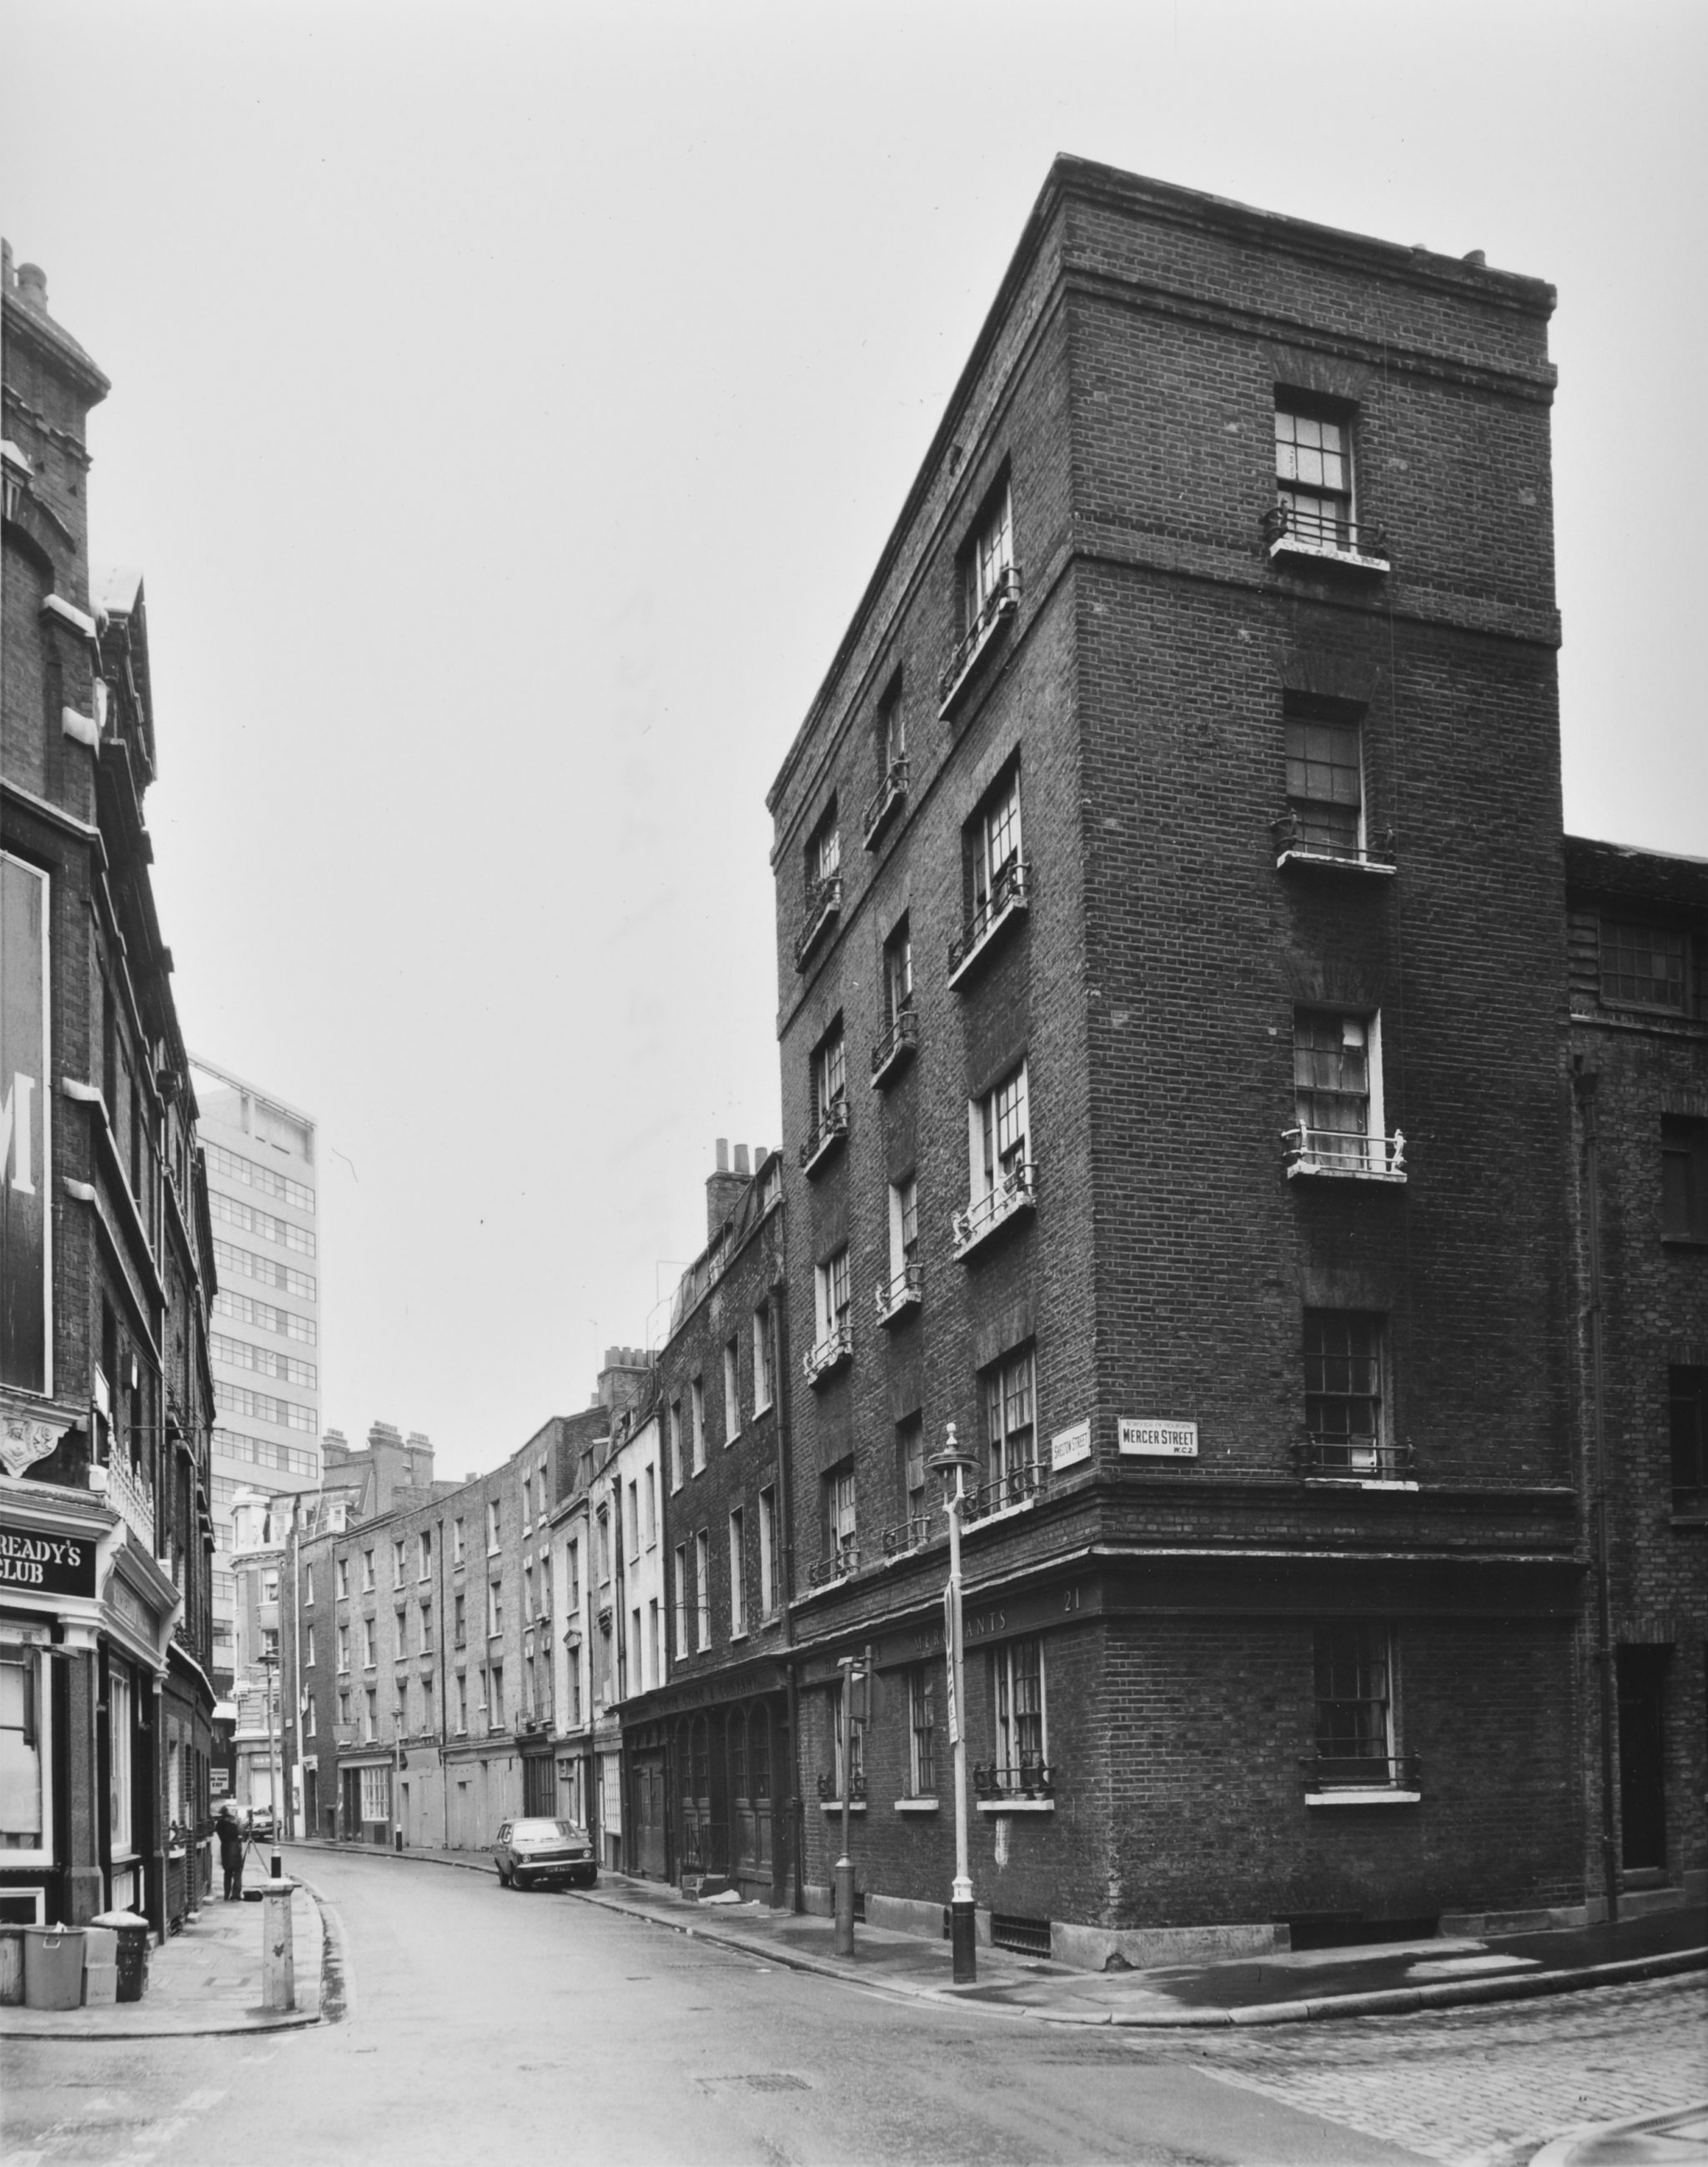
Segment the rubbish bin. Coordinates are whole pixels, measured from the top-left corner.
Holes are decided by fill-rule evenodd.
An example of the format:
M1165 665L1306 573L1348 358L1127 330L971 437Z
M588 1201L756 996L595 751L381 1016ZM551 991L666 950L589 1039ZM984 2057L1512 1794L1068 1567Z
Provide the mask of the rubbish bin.
M84 1929L83 2005L87 2006L108 2005L116 2001L117 1978L117 1930L91 1925Z
M97 1926L117 1931L117 2001L140 2001L146 1992L151 1930L147 1920L130 1910L112 1910L99 1915L89 1923Z
M65 2010L78 2008L82 2001L84 1936L81 1929L57 1926L26 1928L24 1937L25 2004L32 2009Z

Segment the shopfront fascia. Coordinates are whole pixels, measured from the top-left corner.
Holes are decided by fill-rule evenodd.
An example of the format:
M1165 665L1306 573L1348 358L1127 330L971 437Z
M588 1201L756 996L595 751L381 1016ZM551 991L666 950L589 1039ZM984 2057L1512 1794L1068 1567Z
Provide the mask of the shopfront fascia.
M182 1759L172 1760L161 1703L172 1627L183 1606L179 1589L102 1499L61 1486L0 1480L0 1914L8 1922L82 1921L117 1901L136 1905L164 1932L174 1799L167 1786L185 1780Z

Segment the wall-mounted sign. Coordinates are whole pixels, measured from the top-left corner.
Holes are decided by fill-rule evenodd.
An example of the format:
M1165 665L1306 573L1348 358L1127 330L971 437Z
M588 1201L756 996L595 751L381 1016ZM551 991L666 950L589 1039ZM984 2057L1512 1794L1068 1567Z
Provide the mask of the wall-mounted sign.
M1118 1425L1118 1448L1123 1454L1171 1457L1197 1457L1198 1449L1198 1427L1195 1422L1155 1421L1122 1417Z
M44 1396L51 1392L51 1232L48 1203L51 1188L49 1073L49 879L45 872L0 852L0 1383Z
M0 1595L11 1590L30 1593L93 1597L96 1592L96 1541L89 1538L51 1534L0 1523Z
M1052 1471L1091 1459L1092 1454L1091 1424L1087 1418L1053 1435L1050 1441L1050 1457Z

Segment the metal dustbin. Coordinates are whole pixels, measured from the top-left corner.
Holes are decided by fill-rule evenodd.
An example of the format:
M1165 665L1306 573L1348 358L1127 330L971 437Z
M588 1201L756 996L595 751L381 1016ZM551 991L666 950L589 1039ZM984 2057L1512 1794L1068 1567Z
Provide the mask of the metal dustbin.
M56 1927L26 1927L24 1933L25 2003L30 2009L71 2011L82 2005L84 1937L81 1928Z
M134 1912L121 1910L103 1912L89 1922L95 1926L117 1930L117 2000L122 2002L140 2001L146 1991L151 1930L146 1920Z

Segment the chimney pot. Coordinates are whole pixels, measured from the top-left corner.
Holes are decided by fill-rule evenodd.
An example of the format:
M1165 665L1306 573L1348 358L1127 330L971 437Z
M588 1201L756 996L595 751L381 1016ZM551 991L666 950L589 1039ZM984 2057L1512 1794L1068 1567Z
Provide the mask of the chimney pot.
M749 1176L748 1153L746 1143L737 1143L734 1147L734 1170L737 1175L745 1177Z
M720 1173L728 1172L728 1141L724 1138L717 1138L716 1144L716 1170Z
M17 273L19 298L24 305L45 315L49 313L45 272L42 268L32 262L19 265Z

